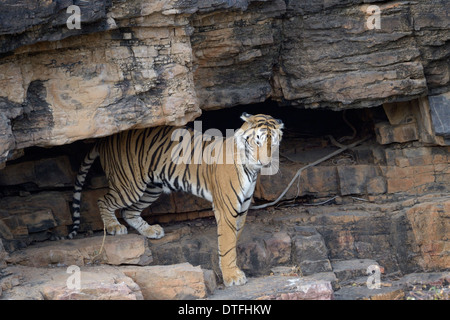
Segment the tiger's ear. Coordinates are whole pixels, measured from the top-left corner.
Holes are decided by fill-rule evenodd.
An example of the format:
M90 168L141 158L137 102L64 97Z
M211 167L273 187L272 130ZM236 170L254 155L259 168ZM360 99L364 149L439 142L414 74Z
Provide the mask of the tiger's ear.
M240 119L241 118L243 121L248 122L249 122L250 117L252 117L252 115L245 112L241 115Z
M282 129L284 128L284 124L281 119L275 119L277 122L279 126L279 127L277 128Z

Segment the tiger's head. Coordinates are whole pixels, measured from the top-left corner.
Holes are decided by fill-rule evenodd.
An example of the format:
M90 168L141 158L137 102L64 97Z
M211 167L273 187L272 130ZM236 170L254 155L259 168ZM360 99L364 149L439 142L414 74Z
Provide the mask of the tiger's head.
M282 130L284 126L283 122L268 115L261 114L255 115L251 115L245 112L241 115L241 119L244 120L244 124L236 131L235 136L237 143L237 147L245 153L245 162L257 168L265 167L270 165L272 161L274 153L277 151L282 138Z

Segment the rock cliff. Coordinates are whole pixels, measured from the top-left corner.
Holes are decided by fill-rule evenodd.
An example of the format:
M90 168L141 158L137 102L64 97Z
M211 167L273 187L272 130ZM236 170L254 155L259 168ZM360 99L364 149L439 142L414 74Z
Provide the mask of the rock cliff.
M432 288L448 286L448 232L450 224L450 26L447 0L407 1L365 0L38 0L3 0L0 4L0 170L0 253L0 299L193 299L295 299L416 298L415 285L425 279ZM286 128L280 151L279 174L259 177L254 197L256 203L276 200L298 170L337 149L330 135L341 143L365 137L364 143L304 171L276 208L250 211L238 248L238 263L251 279L247 286L214 292L218 276L217 235L210 203L193 196L177 193L163 196L142 214L149 223L162 223L168 234L160 240L147 240L134 234L114 237L88 237L103 230L96 200L106 191L107 184L100 166L93 165L82 195L80 237L70 242L47 242L51 234L67 235L71 222L72 189L79 164L93 139L129 129L161 125L182 125L201 116L204 125L213 117L224 128L231 128L242 112L268 112L284 120ZM83 273L83 287L75 293L68 288L66 268L75 266ZM366 280L369 266L377 266L383 275L381 289L369 289ZM418 275L417 271L438 273Z
M387 102L406 100L425 95L440 95L450 90L449 52L450 24L447 0L413 1L312 0L296 1L210 0L196 1L176 0L154 1L132 0L83 1L73 0L19 1L5 0L0 5L0 163L15 156L13 151L32 146L49 146L60 145L87 138L104 136L133 127L183 124L199 116L202 111L271 100L308 108L325 107L335 109L371 107ZM368 8L372 2L379 9Z

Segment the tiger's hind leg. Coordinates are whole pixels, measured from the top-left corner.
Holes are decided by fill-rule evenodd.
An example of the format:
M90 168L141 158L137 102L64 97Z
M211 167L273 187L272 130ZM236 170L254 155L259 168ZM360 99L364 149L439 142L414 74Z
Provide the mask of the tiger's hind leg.
M159 225L150 225L140 216L143 209L147 208L149 206L155 201L156 201L162 192L162 189L152 185L149 185L142 196L137 202L130 206L126 208L122 209L122 215L126 222L131 226L137 230L140 234L152 239L158 239L164 237L164 232L163 228Z
M110 191L104 196L99 199L98 202L99 211L105 227L108 233L114 235L127 234L127 229L124 225L120 224L115 215L115 210L120 208L123 206L119 205Z

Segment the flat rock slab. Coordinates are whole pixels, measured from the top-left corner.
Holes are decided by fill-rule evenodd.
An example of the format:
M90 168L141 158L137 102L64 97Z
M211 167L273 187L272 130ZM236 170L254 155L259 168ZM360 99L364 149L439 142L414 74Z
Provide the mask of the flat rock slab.
M114 266L102 265L103 266L76 267L75 269L61 268L41 268L22 266L14 266L5 268L0 275L0 287L3 291L0 299L17 300L142 300L143 298L140 288L131 278L127 276Z
M383 287L379 289L370 289L365 286L358 287L346 287L341 289L335 293L336 300L402 300L405 295L403 288L398 286L388 287Z
M188 263L160 266L118 266L104 265L88 266L50 267L8 266L0 271L0 299L18 300L164 300L205 299L216 287L215 276L211 270L200 269L199 265L195 267Z
M269 276L258 278L250 278L247 284L241 286L227 287L221 290L217 290L213 295L207 298L213 300L329 300L333 299L333 289L330 281L322 280L307 280L294 276Z
M17 251L11 254L6 261L11 264L16 264L34 267L63 266L75 265L80 266L88 265L95 262L116 265L128 264L139 265L147 265L153 261L152 256L145 237L135 234L126 234L128 235L106 236L102 250L103 237L99 236L86 238L48 242L29 247L23 250Z
M434 300L438 295L432 296L442 289L443 294L449 295L450 291L448 285L450 282L450 272L444 271L445 272L423 273L412 273L404 276L397 280L382 280L379 286L371 289L366 286L366 277L355 279L353 285L344 287L334 293L335 300L402 300L411 298L425 300ZM421 295L414 296L414 293L417 289ZM430 287L435 287L434 289Z

